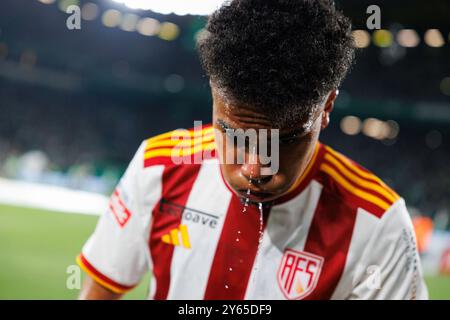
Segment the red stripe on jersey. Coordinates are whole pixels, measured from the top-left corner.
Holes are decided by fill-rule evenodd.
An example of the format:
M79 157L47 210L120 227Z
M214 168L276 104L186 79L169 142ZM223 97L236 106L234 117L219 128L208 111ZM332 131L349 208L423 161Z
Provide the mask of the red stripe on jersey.
M229 299L236 300L244 299L248 283L257 253L260 234L260 216L259 209L254 205L248 205L245 213L243 210L244 206L239 198L233 194L227 213L210 272L208 281L204 297L207 300ZM270 208L264 208L263 223L263 231L265 228Z
M350 208L337 196L328 188L324 188L320 197L303 251L323 257L324 261L319 279L316 288L309 296L304 298L308 300L323 299L323 300L330 299L343 273L351 240L356 217L356 208Z
M170 274L172 258L174 249L173 245L165 243L161 240L162 236L168 233L180 225L182 217L182 208L179 212L175 212L168 210L166 211L162 209L160 200L153 210L153 218L150 241L149 245L153 263L153 274L156 279L156 291L154 299L159 300L167 299L170 283ZM165 167L162 178L162 199L179 206L185 206L192 187L198 175L200 169L200 165L187 165L175 166L173 165Z
M86 272L90 273L93 278L109 289L115 291L113 292L122 293L128 291L135 287L135 285L131 286L126 286L118 283L114 281L100 272L85 258L83 254L81 254L77 257L79 258L79 262L87 269Z

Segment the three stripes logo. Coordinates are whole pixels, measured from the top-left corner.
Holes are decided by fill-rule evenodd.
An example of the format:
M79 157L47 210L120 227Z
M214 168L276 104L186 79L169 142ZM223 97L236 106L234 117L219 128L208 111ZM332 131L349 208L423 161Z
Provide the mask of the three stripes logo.
M162 236L161 240L165 243L176 246L182 246L187 249L191 249L191 246L188 233L187 225L183 224L182 224L177 228L173 229L168 233Z

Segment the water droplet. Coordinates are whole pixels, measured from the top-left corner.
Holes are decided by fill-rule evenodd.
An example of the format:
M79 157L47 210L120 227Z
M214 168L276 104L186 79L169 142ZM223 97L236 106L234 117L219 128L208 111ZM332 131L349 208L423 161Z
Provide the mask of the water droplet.
M229 287L229 286L225 284L225 289L228 289Z
M241 234L241 231L238 231L238 234Z
M250 174L250 180L249 178L248 184L249 188L247 190L247 195L250 195L251 189L250 191L251 182L253 175L253 166L252 166ZM249 201L250 201L248 197L246 197L243 210L243 211L241 212L246 213L248 205L249 205ZM250 154L252 160L256 153L256 147L254 146L253 145L251 155ZM251 162L253 161L251 160L250 160Z
M243 212L244 214L247 210L247 208L249 204L250 199L248 197L246 198L245 199L243 210ZM246 192L248 196L250 193L250 189L247 189L247 192Z
M262 203L258 203L259 213L260 213L259 218L259 244L263 241L263 205ZM258 246L258 252L259 250L259 245Z
M230 266L229 271L231 272L233 270Z
M239 238L236 238L236 242L239 242Z

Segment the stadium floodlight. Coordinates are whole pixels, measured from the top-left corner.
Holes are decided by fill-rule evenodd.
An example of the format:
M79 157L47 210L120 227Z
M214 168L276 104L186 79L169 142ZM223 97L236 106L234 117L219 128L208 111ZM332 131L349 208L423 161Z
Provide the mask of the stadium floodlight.
M221 5L225 0L163 0L165 1L157 0L112 0L123 4L132 9L150 10L158 13L165 14L169 14L173 13L179 15L184 15L188 14L195 15L207 15L211 13Z

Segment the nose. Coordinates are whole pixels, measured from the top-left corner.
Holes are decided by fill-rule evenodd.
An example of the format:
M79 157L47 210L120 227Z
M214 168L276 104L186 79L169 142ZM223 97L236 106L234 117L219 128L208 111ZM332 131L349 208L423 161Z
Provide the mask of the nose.
M262 177L261 172L261 166L260 164L248 163L244 163L241 167L241 172L243 176L249 180L254 180L258 179Z
M241 165L241 174L251 183L255 185L260 185L265 184L271 180L273 176L262 175L262 170L260 170L264 167L259 162L255 162L247 161L247 162Z

